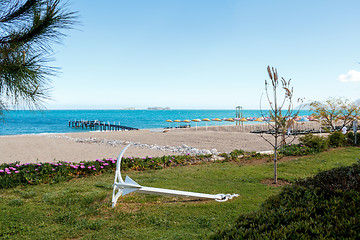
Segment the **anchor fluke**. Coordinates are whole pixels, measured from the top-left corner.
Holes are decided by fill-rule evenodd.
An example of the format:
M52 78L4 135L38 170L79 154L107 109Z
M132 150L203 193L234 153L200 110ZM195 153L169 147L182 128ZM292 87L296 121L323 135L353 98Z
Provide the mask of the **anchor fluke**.
M121 184L122 183L118 184L118 187L123 188L122 194L121 195L123 196L132 192L139 190L141 187L140 185L133 180L128 176L126 176L125 182Z

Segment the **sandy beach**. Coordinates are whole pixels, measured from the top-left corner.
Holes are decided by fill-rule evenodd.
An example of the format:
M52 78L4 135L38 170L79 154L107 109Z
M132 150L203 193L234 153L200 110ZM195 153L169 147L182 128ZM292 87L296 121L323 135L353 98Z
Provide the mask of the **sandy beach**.
M4 136L0 136L0 163L18 161L22 163L33 162L46 162L69 161L73 162L86 161L91 161L104 158L116 158L123 147L130 143L132 144L124 156L131 157L136 157L172 155L183 154L187 152L210 152L215 153L230 152L235 149L242 149L246 151L270 151L272 146L268 143L257 134L251 133L244 131L237 126L212 126L206 132L205 127L185 129L175 129L164 132L160 129L156 130L119 131L105 132L86 132L59 134L47 134ZM267 138L272 139L272 135L266 135Z

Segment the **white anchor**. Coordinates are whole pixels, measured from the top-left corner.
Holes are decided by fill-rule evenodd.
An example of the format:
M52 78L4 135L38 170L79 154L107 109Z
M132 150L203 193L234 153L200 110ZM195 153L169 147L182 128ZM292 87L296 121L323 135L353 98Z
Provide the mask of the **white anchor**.
M126 176L125 181L123 181L120 170L121 166L121 162L123 155L127 149L131 145L127 145L122 151L119 155L116 166L115 178L113 186L112 207L114 208L116 204L119 197L130 193L135 191L139 193L159 195L170 196L185 197L189 197L207 199L213 199L219 202L223 202L233 198L240 196L237 194L215 194L217 195L210 194L198 193L183 191L174 190L158 188L148 187L142 186L137 183L133 180L130 177Z

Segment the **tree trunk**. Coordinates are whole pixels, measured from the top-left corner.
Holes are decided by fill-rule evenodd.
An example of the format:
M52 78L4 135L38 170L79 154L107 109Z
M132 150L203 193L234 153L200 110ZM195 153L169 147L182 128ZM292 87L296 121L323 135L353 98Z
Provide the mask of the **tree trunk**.
M278 183L277 182L277 137L275 137L274 152L274 184Z

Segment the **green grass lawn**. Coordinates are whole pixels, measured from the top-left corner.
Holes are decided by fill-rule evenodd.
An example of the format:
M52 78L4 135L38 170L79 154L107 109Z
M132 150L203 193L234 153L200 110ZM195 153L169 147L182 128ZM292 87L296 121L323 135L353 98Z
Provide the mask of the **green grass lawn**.
M257 210L263 201L272 195L277 193L282 189L263 185L260 180L273 178L273 166L271 162L263 164L245 165L238 163L228 162L226 163L213 163L140 172L127 172L122 174L124 178L126 174L143 186L156 187L214 194L221 193L238 193L240 197L221 203L210 200L197 201L189 199L156 196L133 193L120 198L115 208L111 209L112 184L114 180L114 174L107 174L77 179L67 182L49 185L41 185L0 190L0 239L147 239L203 239L220 229L231 226L239 215ZM314 175L319 171L355 163L360 155L360 148L349 147L333 150L315 155L299 158L289 161L280 161L278 165L278 175L280 179L291 181L297 178L302 178Z

